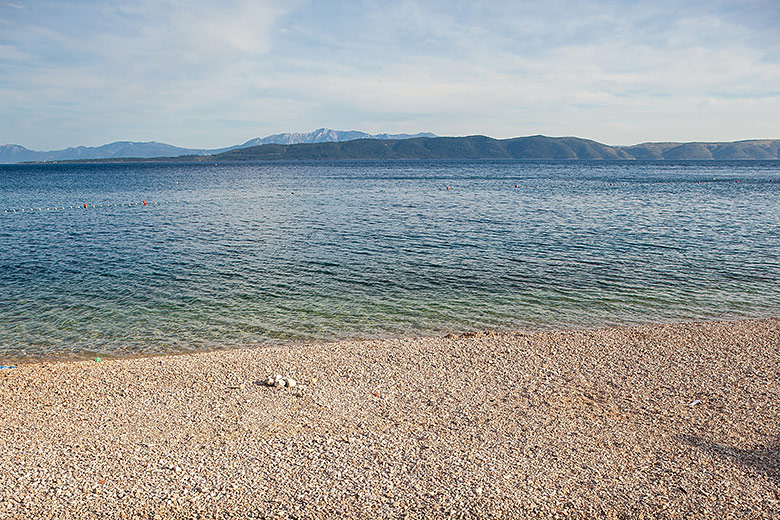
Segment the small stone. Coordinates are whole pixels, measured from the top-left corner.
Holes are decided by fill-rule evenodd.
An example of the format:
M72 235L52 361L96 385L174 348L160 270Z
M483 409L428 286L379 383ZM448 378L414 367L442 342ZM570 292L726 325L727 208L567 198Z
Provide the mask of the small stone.
M275 382L276 381L274 377L270 376L266 379L266 381L265 382L267 386L274 386Z
M283 378L281 379L276 379L275 382L274 386L277 387L284 387L286 384L285 380Z
M296 387L297 383L295 379L291 378L287 378L285 381L287 386L291 388Z

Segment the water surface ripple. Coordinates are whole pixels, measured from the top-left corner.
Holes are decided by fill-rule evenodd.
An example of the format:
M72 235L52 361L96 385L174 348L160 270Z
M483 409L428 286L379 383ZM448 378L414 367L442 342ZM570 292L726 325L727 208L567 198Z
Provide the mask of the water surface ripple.
M776 162L630 162L401 161L261 164L27 165L0 166L0 361L26 358L164 353L278 342L437 333L481 329L537 329L684 320L776 316L780 308L780 164Z

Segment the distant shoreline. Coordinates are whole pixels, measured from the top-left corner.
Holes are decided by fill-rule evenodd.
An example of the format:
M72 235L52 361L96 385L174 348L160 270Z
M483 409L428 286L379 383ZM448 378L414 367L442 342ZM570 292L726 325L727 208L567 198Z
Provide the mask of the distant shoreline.
M67 160L51 161L35 161L7 164L0 164L0 166L49 165L63 164L67 165L92 164L170 164L217 165L259 163L279 164L286 163L304 163L329 162L338 163L361 162L403 162L426 161L435 162L458 161L477 161L538 162L575 162L646 163L656 163L660 162L673 163L693 163L705 161L711 163L770 163L780 161L776 159L662 159L529 159L495 158L397 158L389 159L375 158L315 159L279 159L223 160L217 161L212 158L188 158L174 157L172 158L134 158L112 159Z
M780 160L780 140L752 140L716 143L702 142L676 143L645 143L627 146L610 146L591 140L574 137L549 137L540 135L507 139L495 139L483 136L451 137L419 137L399 139L376 139L364 138L347 141L289 144L267 144L236 148L216 154L170 156L79 158L38 161L19 161L7 164L91 163L230 162L353 160L560 160L641 161L769 161Z

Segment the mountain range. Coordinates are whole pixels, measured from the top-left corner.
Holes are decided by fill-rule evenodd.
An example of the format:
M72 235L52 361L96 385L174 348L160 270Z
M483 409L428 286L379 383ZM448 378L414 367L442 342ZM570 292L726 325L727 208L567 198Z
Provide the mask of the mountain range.
M269 144L232 150L208 157L202 160L229 161L286 160L392 159L513 159L536 160L774 160L780 159L780 140L755 140L726 143L648 143L624 147L610 146L591 140L573 137L550 137L538 135L499 140L483 136L394 139L381 140L367 139L339 142L287 145Z
M197 149L183 148L155 141L143 142L121 141L95 147L78 146L61 150L45 151L30 150L20 145L12 144L0 145L0 164L9 164L23 162L35 162L77 160L143 158L174 157L185 155L196 156L214 155L231 150L267 144L286 144L337 142L361 139L403 139L419 137L436 137L431 133L405 134L373 134L357 131L343 131L321 128L310 133L283 133L249 140L242 144L216 149Z
M370 134L359 131L342 131L323 128L307 133L287 133L275 134L262 138L258 138L250 140L234 148L244 148L267 144L303 144L350 141L360 139L397 140L422 137L437 137L435 134L427 132L412 134Z
M551 137L539 135L506 139L495 139L484 136L450 137L437 137L433 134L383 134L375 135L354 131L338 131L323 128L310 133L296 133L278 134L250 140L240 145L214 150L187 149L156 142L139 143L119 142L97 147L79 147L49 152L37 152L15 145L0 146L0 164L33 161L87 161L132 162L140 160L193 161L337 160L360 159L489 159L564 160L780 160L780 140L751 140L731 142L645 143L629 146L611 146L591 140L574 137Z

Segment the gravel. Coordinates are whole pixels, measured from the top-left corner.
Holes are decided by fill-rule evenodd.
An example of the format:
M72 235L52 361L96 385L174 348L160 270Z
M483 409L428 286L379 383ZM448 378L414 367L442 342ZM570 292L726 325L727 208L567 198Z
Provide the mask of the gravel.
M284 346L133 359L28 364L0 372L0 518L780 518L780 319L730 321L529 333L481 333L456 336ZM296 380L296 387L265 384L276 374Z

